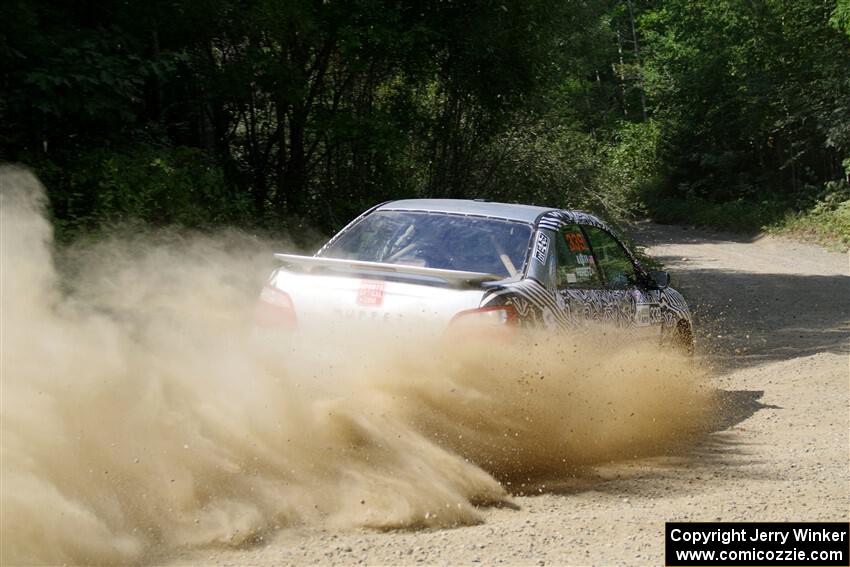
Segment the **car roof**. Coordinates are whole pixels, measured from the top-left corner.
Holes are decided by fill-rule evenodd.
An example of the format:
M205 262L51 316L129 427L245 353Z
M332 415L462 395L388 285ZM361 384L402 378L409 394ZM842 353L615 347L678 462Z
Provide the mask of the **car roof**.
M525 222L533 225L543 214L560 210L555 208L474 200L452 199L407 199L388 202L378 206L375 210L387 211L394 210L434 212L483 216Z

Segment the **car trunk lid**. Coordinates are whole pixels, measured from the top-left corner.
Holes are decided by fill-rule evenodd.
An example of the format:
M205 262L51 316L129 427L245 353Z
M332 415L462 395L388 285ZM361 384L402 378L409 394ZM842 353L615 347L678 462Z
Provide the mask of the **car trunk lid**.
M273 274L268 287L286 295L294 312L294 319L299 331L312 331L325 332L334 327L352 328L360 326L377 327L397 333L412 330L421 333L441 332L459 312L479 308L485 287L505 278L490 274L328 258L275 254L284 266Z

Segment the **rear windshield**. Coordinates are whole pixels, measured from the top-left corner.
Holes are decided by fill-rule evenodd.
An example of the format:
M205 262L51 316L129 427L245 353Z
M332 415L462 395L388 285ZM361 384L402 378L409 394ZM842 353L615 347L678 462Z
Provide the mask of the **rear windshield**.
M519 222L451 214L402 211L377 211L365 217L342 234L320 254L325 257L487 273L508 277L522 272L532 232L530 226Z

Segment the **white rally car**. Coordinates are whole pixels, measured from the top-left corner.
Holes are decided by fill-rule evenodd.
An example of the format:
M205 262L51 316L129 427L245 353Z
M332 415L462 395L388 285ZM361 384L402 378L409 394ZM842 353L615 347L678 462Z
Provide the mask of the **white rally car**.
M324 329L336 322L360 322L440 331L471 324L496 330L529 325L570 330L591 321L605 322L692 349L691 317L684 298L670 286L667 272L647 272L614 232L595 216L583 212L473 200L413 199L384 203L365 212L339 232L313 256L276 254L282 266L274 271L261 294L256 320L260 326L296 329Z

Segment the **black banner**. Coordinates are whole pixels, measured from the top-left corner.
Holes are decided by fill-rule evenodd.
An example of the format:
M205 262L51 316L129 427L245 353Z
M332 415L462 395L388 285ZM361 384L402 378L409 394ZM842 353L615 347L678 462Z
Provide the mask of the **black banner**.
M703 523L667 522L665 532L665 565L670 566L789 566L850 567L850 524L838 522L811 523L807 522L790 523L770 522L707 522Z

